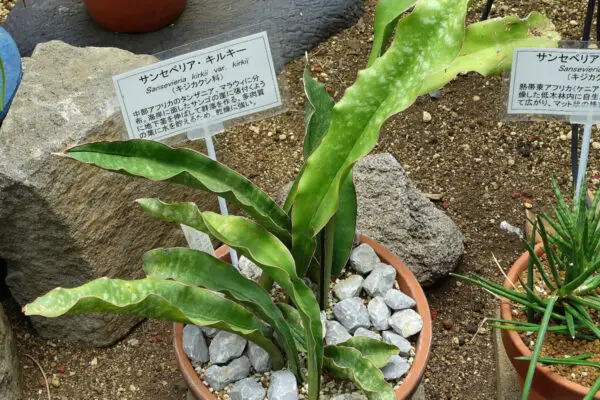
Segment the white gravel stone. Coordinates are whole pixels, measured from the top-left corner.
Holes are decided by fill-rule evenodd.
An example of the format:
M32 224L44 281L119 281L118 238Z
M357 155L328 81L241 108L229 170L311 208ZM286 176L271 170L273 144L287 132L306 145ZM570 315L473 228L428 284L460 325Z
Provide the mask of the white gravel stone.
M229 392L230 400L264 400L266 393L266 391L260 382L258 382L256 378L252 377L243 379L235 383L231 388Z
M238 263L238 268L243 276L254 281L258 281L262 273L261 269L249 259L244 256L241 256Z
M285 370L272 372L270 384L268 391L268 400L298 400L298 391L296 379L292 372Z
M382 336L377 333L372 331L365 328L359 327L354 333L354 337L368 337L377 340L381 341L382 340Z
M352 275L345 279L341 280L335 284L333 289L334 293L338 299L343 300L354 297L359 296L361 292L364 279L361 275Z
M327 334L325 338L326 345L336 345L340 343L344 342L352 337L348 332L339 322L335 321L327 321Z
M370 300L368 306L368 311L370 318L372 324L374 328L381 331L389 329L389 324L388 320L391 315L391 311L386 305L383 297L378 296Z
M213 339L209 347L210 360L212 364L223 364L242 355L247 344L247 340L235 334L225 331L221 331Z
M394 310L401 310L414 307L416 304L415 300L403 293L399 290L395 289L391 289L385 294L384 299L387 306Z
M398 379L402 377L410 368L409 364L408 364L407 360L399 356L392 356L389 361L387 365L382 368L382 371L385 379L388 380Z
M271 358L268 353L268 352L258 345L254 343L249 341L247 347L246 353L255 371L260 373L268 371L271 367Z
M395 313L390 317L389 322L394 331L406 338L407 338L420 332L423 326L423 321L420 315L415 311L411 309L405 309L407 310L402 310Z
M367 328L371 326L370 319L367 309L364 304L362 299L358 297L353 297L339 302L334 306L333 311L336 319L352 334L357 328L362 327Z
M384 296L393 286L396 279L396 270L391 266L380 262L375 269L370 273L363 283L363 288L371 297L380 296Z
M248 377L251 365L248 357L244 356L232 361L225 366L213 365L206 370L204 379L208 383L210 387L216 390L220 390L229 384Z
M363 243L358 246L352 250L350 257L350 267L360 274L365 274L371 272L376 266L379 261L379 259L374 250L367 244Z
M383 342L394 345L399 348L399 355L404 357L409 356L412 349L412 345L408 340L392 331L382 331Z
M205 363L210 360L208 348L204 336L200 327L193 325L186 325L183 330L183 348L186 354L190 359L192 361L198 363Z

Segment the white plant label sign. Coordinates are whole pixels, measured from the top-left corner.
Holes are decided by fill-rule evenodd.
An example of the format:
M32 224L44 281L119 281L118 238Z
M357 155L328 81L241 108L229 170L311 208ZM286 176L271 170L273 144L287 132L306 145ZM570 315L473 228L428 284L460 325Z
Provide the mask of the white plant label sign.
M521 48L514 51L508 103L508 114L525 114L560 115L564 116L600 114L600 50L594 49L573 49Z
M128 130L129 138L160 140L194 129L211 126L226 121L280 106L282 102L266 31L172 58L113 77L121 108Z

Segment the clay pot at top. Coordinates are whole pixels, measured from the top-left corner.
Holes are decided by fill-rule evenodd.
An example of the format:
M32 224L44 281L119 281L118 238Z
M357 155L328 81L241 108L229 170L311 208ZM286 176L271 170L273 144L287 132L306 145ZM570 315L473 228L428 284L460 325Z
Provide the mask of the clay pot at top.
M401 261L388 250L371 239L361 236L359 242L368 244L375 250L381 261L393 266L397 271L397 279L400 290L416 301L416 310L423 319L423 327L416 344L416 349L414 361L408 373L404 378L404 382L395 392L396 400L409 399L417 389L425 371L430 352L432 340L432 321L428 303L422 288L415 277ZM182 339L184 324L175 323L174 344L178 364L191 393L199 400L216 400L216 398L201 381L184 351ZM221 246L216 253L217 257L225 261L230 262L228 246Z
M127 33L142 33L154 31L164 27L176 20L183 11L188 0L83 0L84 3L93 19L100 25L106 29L114 32Z
M555 373L550 368L545 367L538 363L532 384L530 395L531 400L580 400L588 393L589 388L566 379ZM526 346L518 332L513 331L501 330L503 345L510 360L518 374L521 384L523 384L527 371L529 365L529 361L515 360L516 357L533 355L531 350ZM504 286L511 289L513 288L510 282L518 282L518 275L528 268L529 252L522 255L513 265L508 272L508 280L505 280ZM504 298L501 303L501 318L507 320L512 320L512 308L511 303ZM543 253L542 247L535 250L539 256ZM594 399L600 400L600 394L597 394Z

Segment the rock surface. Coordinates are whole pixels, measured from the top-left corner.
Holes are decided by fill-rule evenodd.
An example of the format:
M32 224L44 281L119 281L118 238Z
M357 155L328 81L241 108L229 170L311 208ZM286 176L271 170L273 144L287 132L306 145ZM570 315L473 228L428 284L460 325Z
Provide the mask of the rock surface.
M339 302L333 307L333 312L337 320L352 334L358 327L368 328L371 324L369 315L367 309L363 303L362 299L358 297L354 297Z
M21 2L11 11L4 26L12 35L19 46L22 55L30 55L37 43L58 39L76 46L91 46L118 47L140 54L153 54L196 41L206 41L200 48L217 43L206 40L222 33L227 37L219 38L218 43L262 30L268 31L275 64L278 70L286 63L300 56L317 44L335 33L352 25L362 13L363 2L359 0L301 0L291 1L269 0L223 0L216 2L197 0L189 0L183 15L171 25L158 31L146 34L116 34L106 31L94 23L80 0L37 0L24 7ZM251 33L239 29L259 24Z
M359 161L353 170L358 200L358 210L357 233L365 235L379 242L405 263L408 268L414 273L421 284L430 285L447 276L457 265L464 251L464 237L454 222L419 191L409 179L401 166L391 154L377 154L368 156Z
M209 355L209 351L204 336L200 327L193 325L186 325L183 330L183 336L182 340L183 344L183 348L186 354L193 362L202 363L208 362L210 358Z
M216 390L220 390L229 384L248 377L251 365L248 357L244 356L232 361L228 364L224 366L213 365L206 370L205 379L210 386L211 387Z
M400 310L414 307L416 304L415 300L403 293L399 290L395 289L391 289L384 295L384 300L387 306L394 310Z
M229 392L230 400L264 400L266 392L262 384L258 382L256 378L251 377L249 378L243 379L235 383L231 388Z
M418 333L422 330L423 325L423 321L420 315L415 311L411 309L405 309L407 310L402 310L395 313L390 317L389 322L394 331L401 335L405 338L407 338Z
M385 330L389 328L389 324L388 320L391 315L391 311L390 310L385 303L383 297L378 296L370 300L367 307L371 322L374 328L378 330Z
M351 276L336 283L333 288L334 293L338 299L343 300L354 297L359 296L361 292L364 279L359 275L351 275Z
M350 267L357 272L364 275L370 272L375 268L376 264L380 261L374 250L367 244L363 243L358 246L352 250L350 257Z
M325 339L326 345L335 345L344 342L352 337L344 327L339 322L330 320L326 322L327 328L327 333Z
M209 347L210 362L214 364L222 364L242 355L248 341L242 337L230 332L224 331L220 331L213 339Z
M395 333L391 331L383 331L382 334L383 342L394 345L399 348L399 355L407 357L406 356L410 355L412 347L411 343L406 339L402 336Z
M385 379L388 380L398 379L402 377L410 368L410 367L406 359L396 355L391 357L387 365L385 365L382 369L383 374Z
M258 345L252 342L248 342L247 351L247 355L255 371L260 373L265 372L269 370L271 366L271 358L268 353L268 352Z
M270 385L268 391L268 400L298 400L298 391L296 379L292 372L285 370L272 372Z
M377 340L381 341L382 339L381 335L377 334L377 333L365 328L359 327L354 333L354 337L366 337Z
M178 226L159 221L144 214L134 202L137 198L158 197L165 201L188 201L192 198L203 210L217 210L216 198L182 186L151 182L108 172L51 154L72 146L93 141L121 139L126 132L111 79L113 75L154 62L154 57L138 56L126 51L107 48L76 48L54 40L39 46L31 58L23 58L24 73L22 83L0 131L0 258L7 260L8 270L7 282L15 299L23 305L56 287L74 287L101 276L135 278L143 275L141 263L143 253L157 247L185 246L185 239ZM111 314L91 314L53 318L32 317L33 326L44 338L60 338L100 346L110 345L128 333L141 318L119 316ZM203 141L192 142L190 147L203 151Z
M355 393L351 393L339 395L336 396L331 398L330 400L368 400L367 396L361 392L353 392Z
M2 305L0 305L0 399L5 400L18 400L22 399L21 372L20 366L18 361L16 344L11 327L3 309Z
M217 328L215 328L203 326L201 328L205 336L209 338L214 338L221 330Z
M255 264L250 260L244 256L241 256L239 259L238 268L241 274L247 278L254 281L258 281L263 271Z
M387 264L379 263L375 269L368 275L363 284L364 289L371 297L383 296L392 288L394 283L396 280L396 272L395 268Z

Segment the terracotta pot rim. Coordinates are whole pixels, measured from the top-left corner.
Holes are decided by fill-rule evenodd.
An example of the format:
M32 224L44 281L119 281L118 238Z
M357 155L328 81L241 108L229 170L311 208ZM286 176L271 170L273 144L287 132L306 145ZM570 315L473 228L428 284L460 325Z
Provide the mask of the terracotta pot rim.
M545 379L559 386L564 387L583 398L589 391L590 388L569 380L552 371L549 367L541 366L539 363L536 367L536 375L539 374L543 375ZM517 275L528 267L529 253L525 251L511 267L503 284L507 288L513 288L511 282L518 282ZM518 332L514 331L502 330L503 338L507 338L522 356L531 356L532 352L525 344ZM506 299L501 299L501 319L512 320L512 304ZM540 255L544 253L543 248L539 245L536 249L536 253ZM600 399L600 395L596 395L594 399ZM518 360L510 359L513 364Z
M417 302L416 309L423 319L423 327L416 344L416 350L413 363L401 386L395 392L395 398L399 400L409 398L416 390L424 374L429 357L432 341L432 325L431 316L427 299L423 290L416 278L404 264L388 250L376 242L361 235L360 242L369 244L375 251L381 260L393 266L398 271L397 280L401 286L405 286L409 290L403 290ZM201 381L184 351L182 342L183 324L174 323L174 344L177 361L183 376L190 390L196 398L206 400L215 400L216 398ZM228 246L220 246L216 252L218 258L228 259Z

